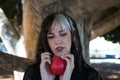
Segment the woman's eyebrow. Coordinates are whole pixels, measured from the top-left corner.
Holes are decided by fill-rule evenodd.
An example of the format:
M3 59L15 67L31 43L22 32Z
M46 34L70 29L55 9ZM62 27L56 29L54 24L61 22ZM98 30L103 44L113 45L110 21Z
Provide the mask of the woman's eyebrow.
M63 30L63 29L58 32L67 32L67 30Z

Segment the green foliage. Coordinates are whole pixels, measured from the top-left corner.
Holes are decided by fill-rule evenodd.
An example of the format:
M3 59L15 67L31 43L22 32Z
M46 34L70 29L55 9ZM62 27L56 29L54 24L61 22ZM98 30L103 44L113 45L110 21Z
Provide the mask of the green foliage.
M0 0L0 8L2 6L5 1L6 0Z
M118 43L116 42L120 43L120 26L117 27L117 28L111 31L104 35L102 36L106 39L104 40L112 41L114 43Z
M6 0L0 0L0 3L4 2Z

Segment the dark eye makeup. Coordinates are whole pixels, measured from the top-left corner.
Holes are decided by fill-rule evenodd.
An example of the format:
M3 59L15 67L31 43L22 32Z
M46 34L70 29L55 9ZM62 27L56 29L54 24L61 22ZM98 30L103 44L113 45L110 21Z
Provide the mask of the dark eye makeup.
M62 30L59 32L59 34L62 38L63 37L67 35L67 32ZM48 39L50 39L54 38L54 33L48 33L47 36Z
M54 37L53 33L48 33L47 36L48 40L49 39L55 38Z
M60 36L66 36L68 34L65 32L63 33L61 33Z

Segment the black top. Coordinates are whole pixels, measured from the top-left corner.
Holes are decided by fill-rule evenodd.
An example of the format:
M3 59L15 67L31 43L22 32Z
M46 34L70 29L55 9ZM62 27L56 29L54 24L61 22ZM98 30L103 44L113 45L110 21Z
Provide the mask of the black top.
M82 76L77 77L77 76L72 77L71 80L102 80L101 76L99 74L96 70L89 66L90 65L85 64L84 66L83 64L82 74L81 72ZM23 80L41 80L40 71L39 66L40 65L36 63L32 65L31 65L26 69ZM59 80L59 76L56 76L55 80ZM77 74L79 73L76 73L73 75ZM49 80L49 79L48 78L48 80Z

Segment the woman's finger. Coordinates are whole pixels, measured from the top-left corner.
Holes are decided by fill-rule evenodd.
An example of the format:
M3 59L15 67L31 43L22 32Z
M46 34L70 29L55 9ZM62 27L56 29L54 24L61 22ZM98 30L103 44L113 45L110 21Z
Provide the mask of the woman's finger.
M51 63L50 55L52 55L48 52L45 52L41 54L41 63L45 64L47 61L50 65Z
M48 52L45 52L41 54L41 59L46 59L44 58L50 59L50 55L52 55Z
M69 59L71 64L73 65L74 63L74 56L72 54L68 54L63 57L65 57Z
M42 57L41 55L41 60L48 59L50 59L50 56L48 55L43 55Z
M43 62L44 63L48 62L50 65L51 63L50 59L44 59Z
M45 52L41 54L41 57L45 55L51 56L49 55L52 55L48 52Z

